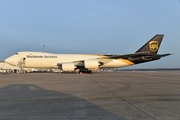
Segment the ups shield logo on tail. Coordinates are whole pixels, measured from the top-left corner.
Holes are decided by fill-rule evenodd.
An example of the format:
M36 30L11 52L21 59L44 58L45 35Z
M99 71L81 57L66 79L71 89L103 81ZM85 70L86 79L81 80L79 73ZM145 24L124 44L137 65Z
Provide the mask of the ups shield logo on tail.
M155 52L159 51L158 50L158 46L159 46L157 41L153 41L149 42L149 47L150 51Z

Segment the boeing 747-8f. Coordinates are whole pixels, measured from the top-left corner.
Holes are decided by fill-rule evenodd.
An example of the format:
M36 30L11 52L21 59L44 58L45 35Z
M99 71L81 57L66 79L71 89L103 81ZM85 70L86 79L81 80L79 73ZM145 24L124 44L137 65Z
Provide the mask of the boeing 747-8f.
M164 57L172 54L157 54L158 51L162 40L164 35L162 34L157 34L138 50L134 53L130 54L117 55L97 54L57 54L41 52L19 52L12 56L6 59L5 62L11 65L20 67L29 68L58 68L62 70L63 71L69 71L67 72L77 71L85 73L91 73L93 69L94 70L97 70L101 68L118 68L122 67L129 66L136 64L158 60L162 57Z

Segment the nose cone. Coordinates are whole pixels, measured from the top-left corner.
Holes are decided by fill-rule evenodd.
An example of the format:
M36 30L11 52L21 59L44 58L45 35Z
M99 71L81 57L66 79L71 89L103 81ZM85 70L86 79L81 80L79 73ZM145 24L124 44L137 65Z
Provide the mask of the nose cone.
M5 62L9 64L11 63L11 62L10 58L8 58L4 60L6 61Z
M10 58L5 59L5 62L11 65L14 65L14 58L12 57L8 57Z

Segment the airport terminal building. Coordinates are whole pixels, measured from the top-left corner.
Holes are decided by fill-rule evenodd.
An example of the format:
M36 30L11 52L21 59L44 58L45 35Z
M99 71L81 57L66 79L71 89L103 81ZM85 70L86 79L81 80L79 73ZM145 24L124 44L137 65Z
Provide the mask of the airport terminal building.
M16 73L20 73L29 72L27 73L32 72L60 72L59 69L44 69L40 68L42 69L32 68L24 68L22 69L16 66L14 66L10 65L3 61L0 61L0 73L12 73L12 72Z

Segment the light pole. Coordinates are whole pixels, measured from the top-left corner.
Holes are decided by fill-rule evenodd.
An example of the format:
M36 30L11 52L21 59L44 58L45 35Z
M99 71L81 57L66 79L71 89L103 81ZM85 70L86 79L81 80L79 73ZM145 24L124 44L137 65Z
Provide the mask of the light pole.
M44 44L43 48L44 46L44 52L46 52L46 46Z

